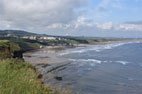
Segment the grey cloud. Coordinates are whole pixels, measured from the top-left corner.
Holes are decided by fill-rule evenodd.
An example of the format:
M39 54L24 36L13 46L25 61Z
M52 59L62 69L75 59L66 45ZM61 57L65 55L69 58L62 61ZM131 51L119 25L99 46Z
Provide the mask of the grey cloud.
M74 8L75 9L87 6L86 5L86 1L80 0L0 0L0 26L5 23L7 22L7 26L8 25L12 27L22 28L27 29L33 27L37 28L38 27L45 27L52 24L56 23L60 23L65 24L69 23L75 20L80 16L82 15L78 14L80 13L74 12ZM6 30L6 27L5 28Z
M94 36L96 35L101 36L105 36L105 34L109 36L109 34L114 34L119 33L122 31L122 33L130 31L130 32L135 31L142 31L142 21L132 22L127 22L123 24L116 24L111 22L101 23L96 23L91 19L87 19L83 16L87 14L87 13L84 9L87 5L90 0L0 0L0 29L20 29L34 32L39 33L53 34L60 35L67 35L65 34L74 35L90 35ZM106 11L107 13L107 8L110 4L115 3L115 5L110 7L119 7L119 3L117 1L119 0L102 0L101 4L97 7L98 11L97 10L96 15L101 15L101 13Z

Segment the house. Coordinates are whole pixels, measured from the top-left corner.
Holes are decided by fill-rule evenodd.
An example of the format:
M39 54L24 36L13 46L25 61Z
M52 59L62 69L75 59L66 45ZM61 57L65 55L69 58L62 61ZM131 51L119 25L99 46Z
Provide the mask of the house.
M26 39L29 39L29 36L24 36L20 38Z
M37 36L24 36L21 38L27 39L36 40L37 38Z
M37 38L36 36L30 36L29 39L34 40L38 39Z
M38 39L45 40L56 40L56 37L51 37L43 36Z

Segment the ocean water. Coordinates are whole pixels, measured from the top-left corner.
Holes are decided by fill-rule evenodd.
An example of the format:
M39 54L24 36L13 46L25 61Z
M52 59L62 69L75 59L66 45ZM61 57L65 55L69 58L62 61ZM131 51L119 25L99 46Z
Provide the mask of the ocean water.
M58 52L58 57L61 58L67 58L70 63L70 64L65 67L66 68L57 72L56 71L56 75L63 77L63 81L57 81L60 83L65 86L72 86L72 90L73 94L142 94L142 43L140 42L129 42L125 43L115 43L111 44L97 45L86 47L81 47L72 49L68 49L59 53Z
M58 64L44 65L42 73L43 75L43 79L44 83L46 83L54 85L60 85L63 87L68 88L72 90L72 94L142 94L142 42L125 42L121 43L117 43L100 45L94 45L86 47L80 47L57 51L53 51L53 55L55 52L57 57L58 58L49 58L48 55L52 53L52 51L48 50L43 50L31 53L30 52L31 57L29 57L25 60L30 61L34 62L49 63L49 61L58 61ZM58 66L61 62L62 65L62 59L65 59L64 66L56 70L49 73L48 71L54 66ZM62 81L55 79L55 76L62 77ZM53 59L54 60L49 60L49 59Z

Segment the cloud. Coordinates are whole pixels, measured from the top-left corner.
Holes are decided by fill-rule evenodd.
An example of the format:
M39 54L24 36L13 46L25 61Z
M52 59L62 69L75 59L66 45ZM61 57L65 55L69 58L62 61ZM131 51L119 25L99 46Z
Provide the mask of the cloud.
M75 20L80 16L82 16L78 13L80 12L76 12L73 10L87 6L86 5L86 1L80 0L0 0L0 27L4 27L7 28L7 27L11 28L16 27L14 28L19 28L28 29L32 27L34 28L41 27L45 27L54 24L58 23L65 24L69 23ZM5 24L7 25L4 25Z
M89 19L83 17L79 17L81 18L78 18L78 20L68 24L53 24L46 29L50 29L51 31L51 28L54 32L59 31L65 32L68 33L72 33L76 32L80 34L81 34L82 31L84 35L87 33L89 34L91 32L95 34L97 30L97 33L104 32L110 32L110 35L112 31L116 33L121 32L142 32L142 25L136 24L120 23L122 24L118 23L108 22L102 23L98 23L90 22Z
M142 31L142 25L130 24L124 24L119 26L121 30L122 29L129 31Z
M96 23L96 26L101 29L109 30L113 27L113 23L111 22L107 22L102 24L100 23Z
M126 23L121 23L123 24L110 22L106 22L104 23L100 24L102 23L96 23L97 28L102 29L108 31L113 31L117 32L122 31L132 31L130 32L136 31L140 31L141 33L142 29L142 24L138 24Z
M142 21L137 21L121 23L116 23L109 21L110 22L105 22L101 21L101 23L99 22L95 22L95 19L98 19L103 20L103 18L107 19L111 15L108 12L112 9L120 9L124 6L122 6L122 1L124 0L100 0L99 4L97 5L91 10L88 5L91 0L0 0L0 29L20 29L34 32L39 33L43 33L61 35L67 34L74 35L97 35L97 33L101 35L106 34L103 32L111 32L108 34L112 34L118 32L125 32L142 31ZM90 9L91 12L89 16L86 11L86 8Z
M109 8L116 8L121 9L122 7L122 5L121 0L102 0L98 6L97 10L101 12L109 11Z
M130 21L128 22L124 22L127 24L133 24L138 25L142 25L142 21Z
M106 11L107 9L108 4L109 5L112 0L102 0L99 5L98 8L99 11Z

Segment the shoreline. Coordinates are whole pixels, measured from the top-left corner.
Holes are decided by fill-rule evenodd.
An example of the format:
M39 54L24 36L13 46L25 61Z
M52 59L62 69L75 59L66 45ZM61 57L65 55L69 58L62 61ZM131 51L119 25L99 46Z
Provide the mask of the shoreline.
M52 75L54 74L49 74L55 71L58 71L64 69L65 67L66 66L70 64L71 63L66 61L68 60L65 58L58 58L56 54L61 51L63 50L75 48L75 47L59 46L48 46L50 47L41 48L43 49L38 49L38 50L26 53L26 55L29 55L27 56L31 55L31 56L27 58L31 58L32 55L34 58L42 58L40 57L33 56L34 55L30 53L32 53L40 51L42 52L42 51L46 50L45 52L45 54L47 50L48 54L47 57L42 57L43 58L46 60L41 60L41 62L32 62L26 61L27 62L33 66L36 70L36 74L37 73L41 76L40 78L45 86L48 85L54 90L57 91L69 92L70 93L60 93L63 94L71 94L70 92L71 92L70 88L66 88L59 85L54 85L48 82L46 82L46 78L44 78L48 75L49 75L48 79L52 79L58 81L62 81L62 77L58 77L56 74ZM24 58L25 56L25 52L23 56ZM23 59L25 60L25 58ZM44 58L48 58L46 59Z
M43 82L44 85L45 83L45 85L49 83L43 80L45 80L44 77L46 74L46 78L49 73L49 76L52 71L54 72L55 71L62 70L65 66L69 64L69 63L70 62L66 63L67 59L65 58L58 58L57 55L59 53L62 51L67 50L65 49L70 49L78 47L85 47L95 45L99 45L110 44L115 43L130 42L135 42L133 41L111 41L107 42L101 42L94 44L90 44L78 46L70 46L72 47L68 46L48 46L41 49L40 49L30 52L29 51L27 55L26 53L27 57L28 55L32 55L28 57L29 58L33 57L31 56L33 55L34 59L35 58L41 58L43 59L48 58L45 60L41 60L41 62L31 62L27 61L31 64L36 68L37 72L41 74L42 76L42 78L41 78ZM43 52L45 51L46 54L47 51L47 56L45 57L38 57L34 56L32 53L34 53L38 52L39 50L39 54L42 53L40 54L44 54ZM52 77L48 79L59 80L54 77L57 77L61 79L63 78L61 77L59 77L56 75L52 75ZM51 86L52 88L52 83ZM23 56L25 56L24 54ZM54 88L54 85L53 86Z
M45 65L44 64L48 65L59 64L59 63L67 61L66 58L61 58L57 57L57 54L61 52L62 51L69 49L80 47L87 47L95 45L100 45L109 44L116 43L129 42L133 42L130 40L131 41L124 40L126 41L114 41L100 42L93 44L80 44L72 46L46 46L42 48L34 50L28 51L24 53L23 54L23 59L26 60L28 59L26 58L32 58L37 59L37 58L41 59L41 61L39 62L26 61L28 62L34 66L36 67L41 64ZM41 56L37 56L33 54L37 52L39 52L41 55ZM45 54L47 55L42 57L43 52L44 53L47 53ZM42 60L41 58L45 59L46 60Z
M28 62L34 66L42 64L46 64L50 65L54 64L58 64L62 62L65 62L66 60L66 58L61 58L57 57L57 53L58 53L65 50L79 47L87 47L95 45L100 45L111 44L116 43L131 42L135 42L140 40L122 40L120 41L112 41L102 42L98 42L94 44L79 44L72 46L46 46L42 48L38 49L34 49L34 50L27 51L24 53L23 54L23 59L26 60L28 58L33 58L37 59L37 58L41 59L41 62L36 62L26 61ZM33 54L37 52L38 52L42 55L40 56L41 55L37 56ZM46 53L46 56L42 56L43 53ZM46 59L44 58L47 58L45 61L40 58Z

